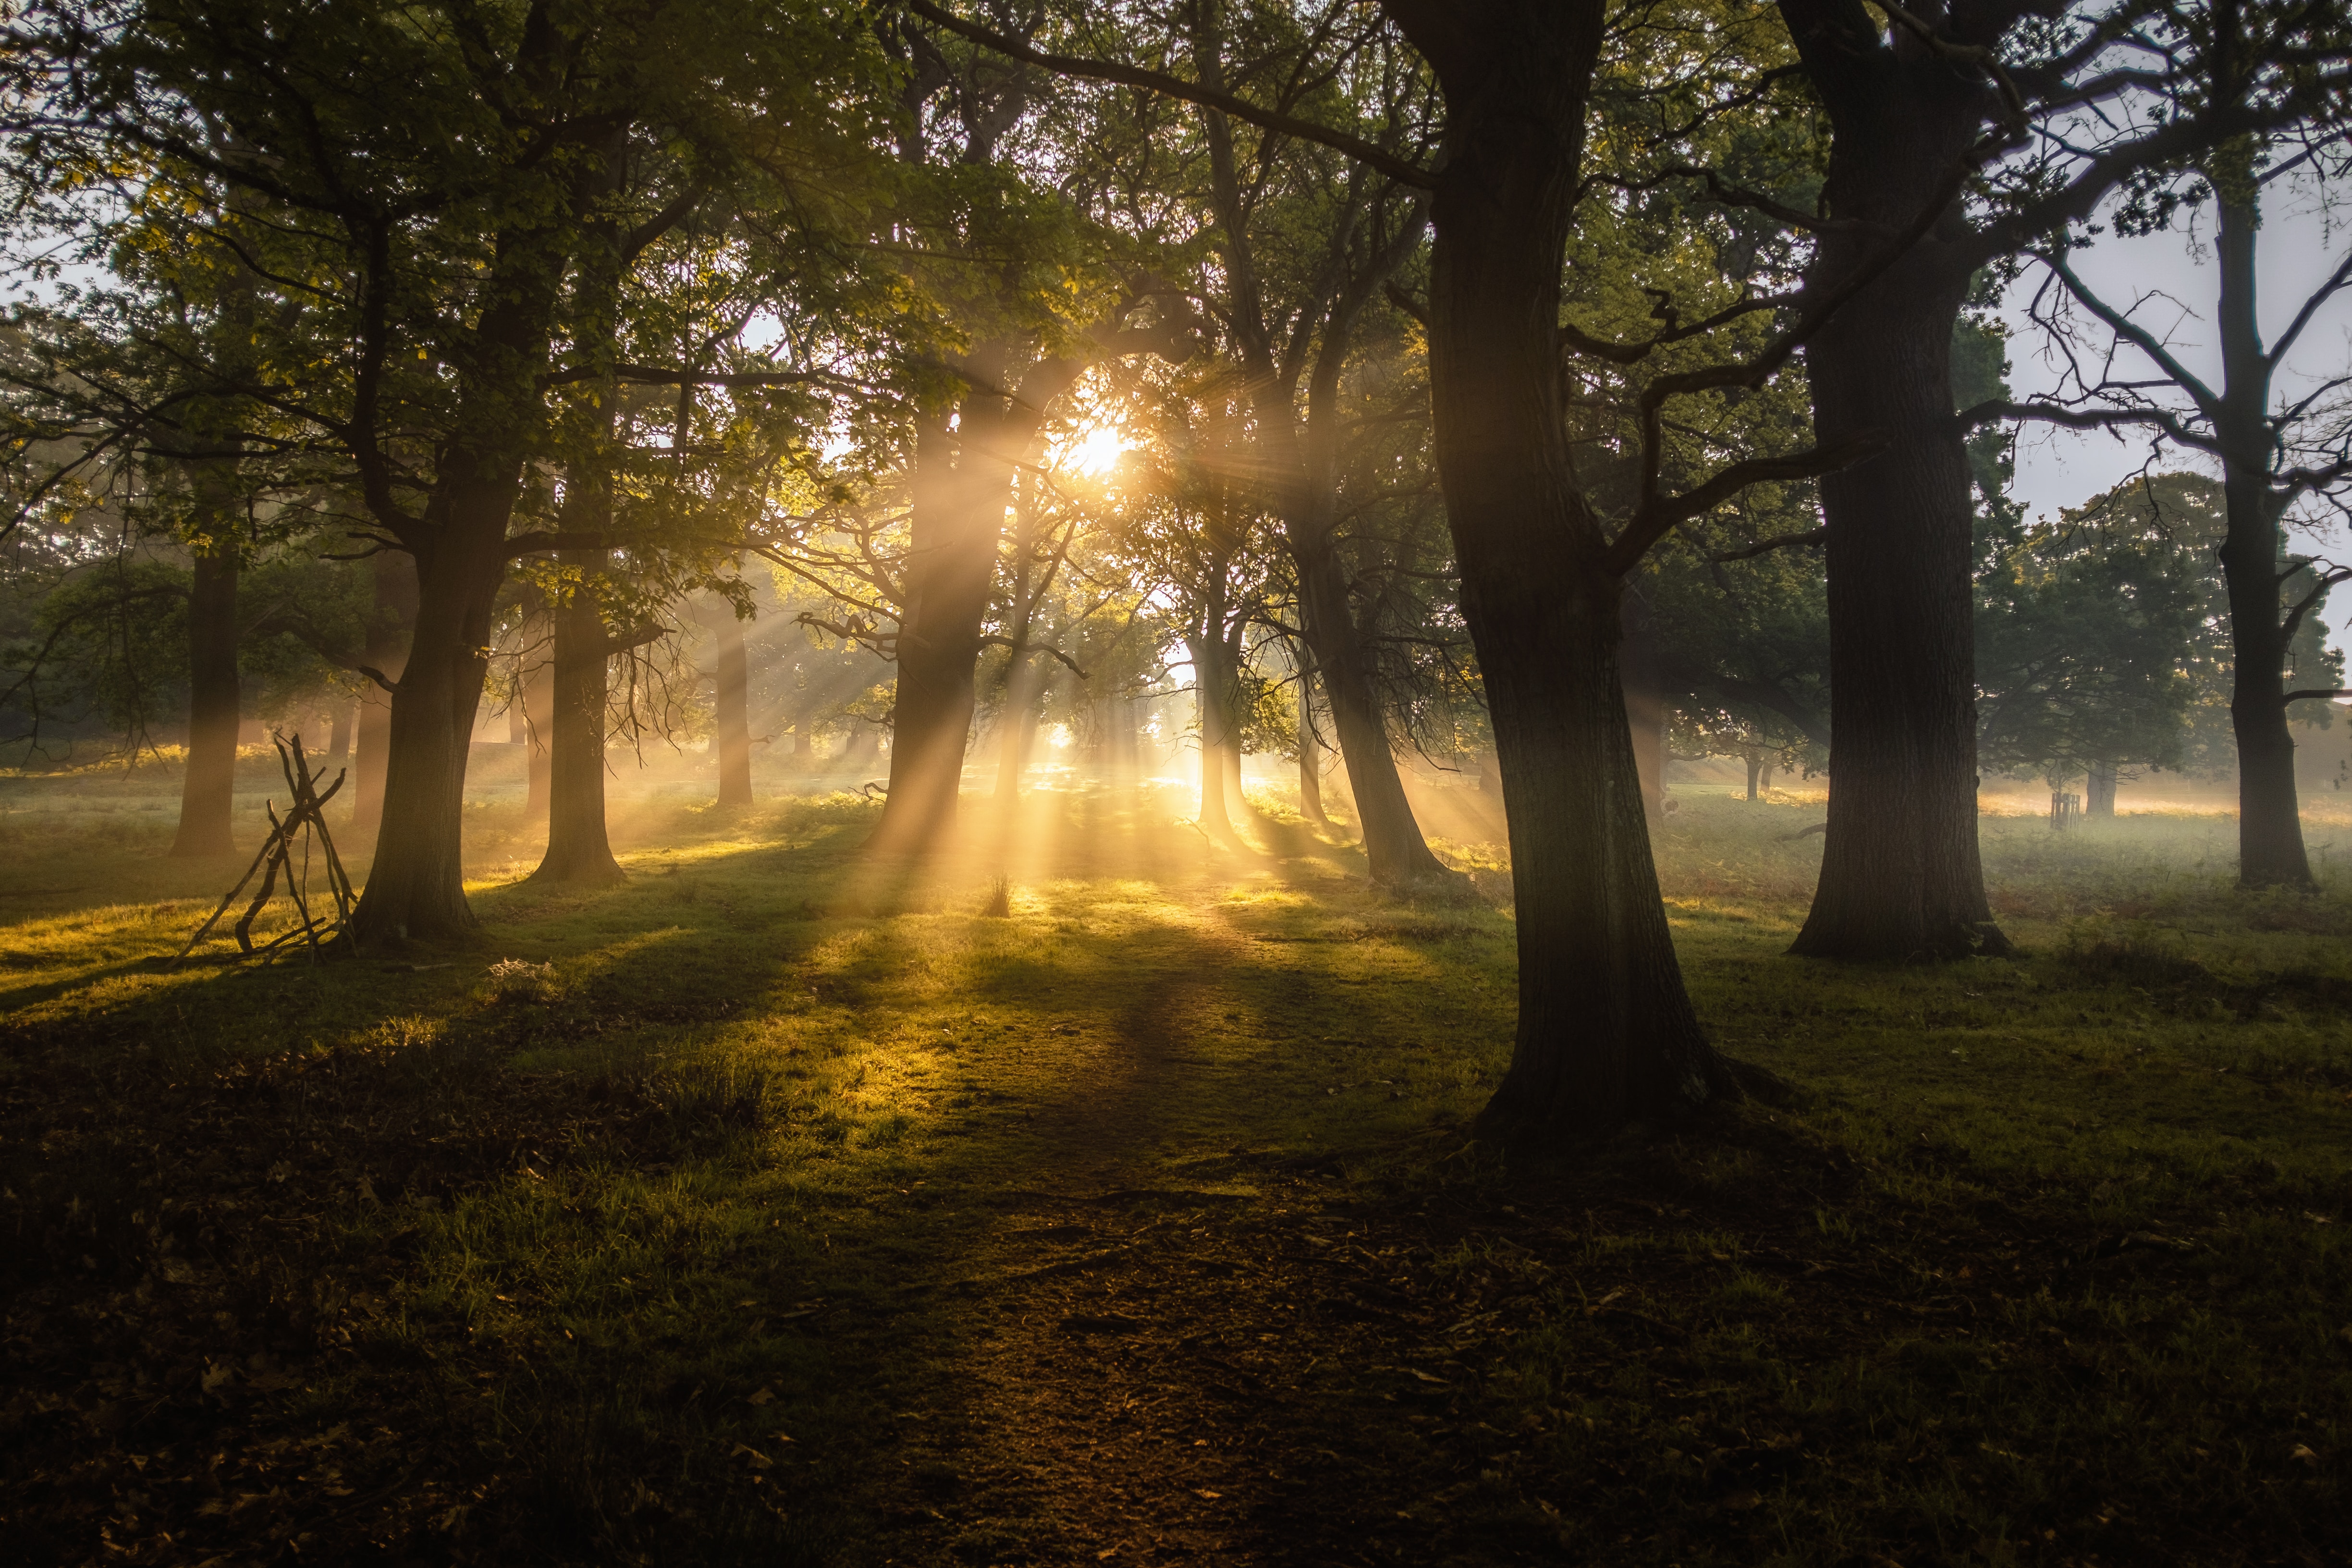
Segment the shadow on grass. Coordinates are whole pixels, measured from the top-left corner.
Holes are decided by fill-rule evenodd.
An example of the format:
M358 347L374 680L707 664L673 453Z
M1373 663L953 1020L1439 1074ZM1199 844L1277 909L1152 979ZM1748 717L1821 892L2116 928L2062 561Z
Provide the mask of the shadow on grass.
M110 979L47 997L2 1037L0 1166L18 1237L0 1465L34 1555L88 1555L94 1523L156 1562L225 1553L497 1561L1118 1562L1153 1549L1213 1562L2089 1561L2229 1560L2231 1537L2322 1557L2344 1544L2339 1421L2352 1391L2328 1340L2346 1282L2347 1128L2320 987L2255 999L2229 958L2042 959L1895 972L1791 963L1777 956L1786 910L1721 889L1678 907L1676 934L1704 1013L1733 1054L1784 1072L1803 1092L1546 1171L1500 1168L1464 1131L1507 1049L1514 943L1500 914L1389 905L1339 874L1348 858L1272 818L1267 862L1212 859L1172 833L1149 795L1025 802L1009 920L982 916L988 857L915 874L851 856L863 809L819 805L642 823L626 886L587 895L485 889L489 947L423 975L371 968ZM278 1493L271 1519L211 1502ZM2279 1059L2247 1082L2254 1041Z

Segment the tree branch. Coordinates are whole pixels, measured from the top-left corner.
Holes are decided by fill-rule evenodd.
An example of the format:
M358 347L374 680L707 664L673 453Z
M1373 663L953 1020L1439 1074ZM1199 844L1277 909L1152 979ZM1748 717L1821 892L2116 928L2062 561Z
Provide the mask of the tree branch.
M902 0L908 9L940 26L1006 57L1062 75L1132 86L1215 110L1259 128L1331 148L1402 183L1422 189L1435 189L1436 176L1431 171L1348 133L1262 109L1233 94L1213 90L1166 74L1113 62L1050 54L975 23L965 21L928 0Z
M1603 557L1603 568L1621 577L1637 564L1644 553L1678 521L1705 512L1752 484L1814 478L1849 467L1883 450L1889 444L1883 433L1870 432L1831 446L1820 446L1784 457L1746 459L1721 471L1680 497L1656 497L1645 502L1609 547Z
M2008 419L2032 419L2079 429L2107 428L2126 425L2151 425L2174 440L2198 450L2217 450L2213 441L2189 429L2174 412L2159 408L2079 408L2030 400L2023 403L1994 398L1976 405L1954 416L1954 423L1963 430Z
M998 635L991 634L978 639L984 646L998 646L1005 647L1016 654L1027 652L1044 653L1062 663L1081 679L1090 679L1087 672L1067 654L1051 645L1031 642Z
M1826 542L1828 531L1826 524L1806 531L1775 536L1738 550L1722 552L1708 552L1705 558L1711 562L1720 563L1752 559L1780 549L1796 546L1819 544Z

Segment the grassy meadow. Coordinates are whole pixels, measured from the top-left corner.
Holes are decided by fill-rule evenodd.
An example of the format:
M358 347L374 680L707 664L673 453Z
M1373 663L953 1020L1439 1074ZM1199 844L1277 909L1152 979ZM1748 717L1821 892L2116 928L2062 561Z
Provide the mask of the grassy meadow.
M1359 856L1263 796L1246 856L1210 850L1180 789L1037 789L1009 820L971 797L971 859L915 881L856 858L875 806L849 792L778 797L723 815L686 784L633 796L615 816L626 885L587 894L538 890L511 781L488 776L468 826L482 944L401 960L163 967L243 866L168 861L169 781L97 772L0 779L1 1541L24 1563L1506 1564L2325 1563L2352 1552L2352 815L2311 813L2322 895L2249 899L2230 888L2234 824L2220 815L2145 813L2062 835L2029 816L1983 819L1995 905L2022 956L1921 966L1835 965L1785 958L1819 863L1818 803L1691 793L1656 837L1677 942L1704 1019L1763 1087L1744 1103L1550 1162L1503 1161L1469 1130L1509 1055L1515 959L1502 857L1466 795L1431 818L1486 901L1401 906L1369 892Z

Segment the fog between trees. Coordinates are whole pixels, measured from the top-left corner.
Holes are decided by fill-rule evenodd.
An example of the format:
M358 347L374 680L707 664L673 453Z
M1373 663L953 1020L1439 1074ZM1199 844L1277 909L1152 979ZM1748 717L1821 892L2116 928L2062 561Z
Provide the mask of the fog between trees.
M26 5L8 22L9 237L20 289L2 343L9 426L5 707L16 763L182 748L181 855L226 855L239 722L295 727L353 770L353 827L373 848L352 941L368 952L475 937L460 861L468 757L485 724L509 724L549 828L541 881L614 881L604 789L616 747L708 749L719 803L749 805L754 754L887 795L866 854L912 865L989 844L1039 743L1115 787L1183 731L1207 840L1234 844L1244 753L1294 762L1307 819L1344 794L1374 882L1402 900L1475 897L1416 820L1403 771L1430 763L1484 779L1505 803L1519 962L1517 1055L1487 1112L1496 1136L1555 1141L1738 1092L1697 1025L1661 908L1650 840L1677 758L1828 779L1824 860L1799 953L1898 959L2003 952L1976 847L1979 788L2018 775L2112 811L2118 784L2159 769L2235 779L2243 882L2307 888L2294 752L2344 685L2315 612L2347 571L2298 542L2352 484L2340 385L2284 398L2273 373L2352 259L2308 302L2257 302L2251 270L2263 214L2341 192L2347 35L2329 7L1533 4L862 8L721 0L651 7L155 3ZM2176 226L2211 237L2222 382L2172 363L2166 316L2082 286L2067 258L2084 245ZM2008 495L2010 441L2023 421L2144 431L2145 472L2053 518L2028 518ZM1990 300L2039 268L2043 327L2078 372L2050 397L2012 398Z

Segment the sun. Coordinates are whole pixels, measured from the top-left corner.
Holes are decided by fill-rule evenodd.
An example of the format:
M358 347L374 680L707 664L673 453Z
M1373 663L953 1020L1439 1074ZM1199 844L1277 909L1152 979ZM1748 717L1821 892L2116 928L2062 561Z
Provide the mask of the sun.
M1091 427L1077 437L1066 447L1061 467L1097 478L1109 473L1130 448L1122 431L1115 426L1103 425Z

